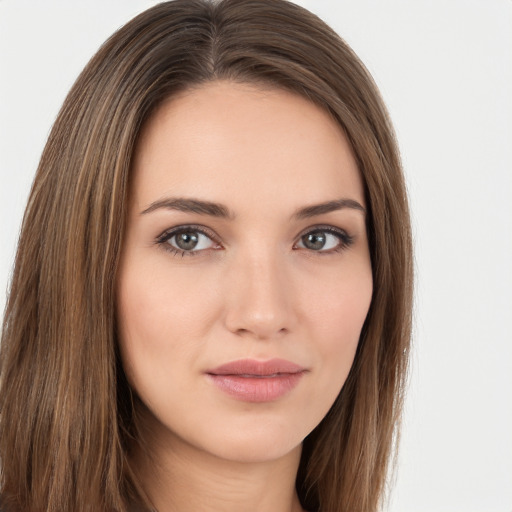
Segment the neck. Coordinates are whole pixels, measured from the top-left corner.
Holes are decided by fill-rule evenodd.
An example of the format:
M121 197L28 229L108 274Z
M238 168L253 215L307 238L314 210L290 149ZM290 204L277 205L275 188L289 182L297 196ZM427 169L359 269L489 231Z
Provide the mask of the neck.
M168 432L163 436L152 430L152 435L143 443L144 449L140 448L136 451L132 463L154 509L159 512L185 512L201 510L203 512L303 512L295 490L295 481L301 453L301 446L275 460L235 461L215 456L190 445Z

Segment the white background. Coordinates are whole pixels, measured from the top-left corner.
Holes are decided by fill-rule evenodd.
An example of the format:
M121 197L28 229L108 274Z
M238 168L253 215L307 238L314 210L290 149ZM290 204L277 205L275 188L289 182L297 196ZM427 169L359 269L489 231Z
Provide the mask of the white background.
M512 57L512 0L308 0L298 2L321 16L347 40L372 72L390 109L400 142L411 199L416 247L417 278L413 367L404 423L402 448L394 493L386 509L395 512L512 512ZM22 213L36 165L50 127L67 92L82 67L108 35L133 16L156 2L145 0L32 1L0 0L0 304L3 308Z

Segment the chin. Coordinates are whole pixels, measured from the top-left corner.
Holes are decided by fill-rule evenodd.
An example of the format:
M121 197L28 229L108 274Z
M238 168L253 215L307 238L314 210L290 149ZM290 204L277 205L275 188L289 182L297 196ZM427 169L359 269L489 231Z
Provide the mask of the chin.
M214 422L208 423L202 428L188 429L182 432L168 432L167 437L171 450L175 451L185 449L185 453L191 449L194 453L213 457L220 460L242 463L263 463L284 458L294 452L300 457L303 439L309 431L298 431L296 427L282 422L278 423L275 419L260 417L258 422L255 418L251 419L250 424L236 425L225 422L218 423Z
M294 452L296 452L299 458L302 447L302 439L292 443L289 439L282 439L269 436L267 431L266 435L234 439L227 439L211 449L210 453L220 459L232 462L243 463L262 463L279 460L285 458Z

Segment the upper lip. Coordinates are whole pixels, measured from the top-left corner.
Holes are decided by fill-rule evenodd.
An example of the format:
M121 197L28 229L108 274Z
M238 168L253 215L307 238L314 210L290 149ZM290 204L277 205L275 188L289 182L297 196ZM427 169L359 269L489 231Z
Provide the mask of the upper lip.
M251 359L242 359L226 363L205 372L211 375L226 375L261 376L269 376L285 374L294 374L304 372L305 368L290 361L282 359L272 359L264 361L260 361Z

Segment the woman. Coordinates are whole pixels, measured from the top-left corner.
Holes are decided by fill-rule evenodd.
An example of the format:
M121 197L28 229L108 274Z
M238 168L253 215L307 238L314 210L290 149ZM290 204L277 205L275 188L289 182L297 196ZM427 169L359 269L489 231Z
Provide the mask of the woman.
M0 409L1 416L2 510L156 510L375 511L381 499L401 406L410 331L412 265L407 199L392 129L372 79L346 44L313 14L282 0L226 0L219 2L179 0L158 5L138 16L108 40L78 78L58 116L41 159L25 215L2 335Z

